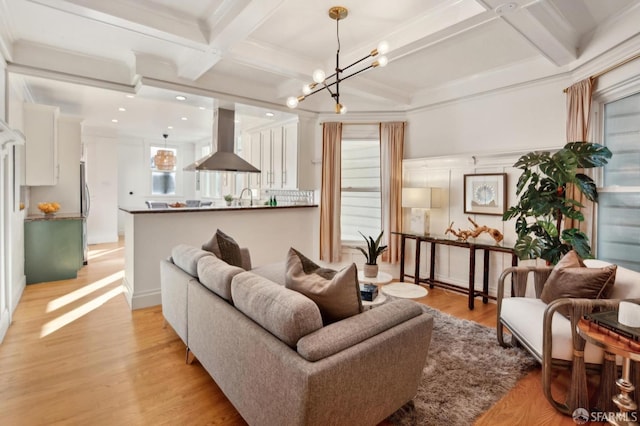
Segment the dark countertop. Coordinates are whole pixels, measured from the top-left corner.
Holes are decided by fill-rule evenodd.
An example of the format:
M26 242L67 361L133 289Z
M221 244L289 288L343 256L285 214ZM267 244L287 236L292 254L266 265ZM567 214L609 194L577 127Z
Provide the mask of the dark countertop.
M228 207L224 206L202 207L185 207L153 209L145 208L135 208L119 207L119 209L125 212L133 214L153 214L199 212L231 211L250 210L265 210L288 209L318 207L317 203L309 205L287 205L269 206L265 205L249 206L238 206Z
M40 221L44 221L73 220L81 220L85 218L79 213L55 213L52 215L38 214L25 217L25 222Z

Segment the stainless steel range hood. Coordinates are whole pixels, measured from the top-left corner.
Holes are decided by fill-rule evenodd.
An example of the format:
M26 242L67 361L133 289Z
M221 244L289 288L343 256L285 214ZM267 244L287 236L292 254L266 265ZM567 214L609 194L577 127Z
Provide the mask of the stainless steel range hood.
M226 171L245 172L260 173L260 170L255 167L248 162L237 155L234 151L235 140L234 131L235 126L234 115L234 111L220 108L218 110L217 133L217 152L211 154L191 164L184 168L185 171Z

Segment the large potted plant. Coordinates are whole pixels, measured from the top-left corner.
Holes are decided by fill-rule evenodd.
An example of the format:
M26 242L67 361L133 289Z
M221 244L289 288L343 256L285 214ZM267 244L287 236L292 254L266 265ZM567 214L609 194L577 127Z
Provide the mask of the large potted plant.
M387 245L381 246L380 244L383 234L383 230L375 240L371 236L367 237L359 231L360 234L364 239L367 245L367 251L362 247L355 247L363 253L366 259L366 262L364 266L364 276L370 278L376 277L378 273L377 257L387 249Z
M577 200L567 196L567 184L573 184L589 201L598 202L598 194L593 179L581 172L581 169L600 167L606 165L612 154L607 147L594 143L582 142L571 142L552 155L549 151L539 152L531 152L520 157L513 167L522 169L522 174L518 180L516 193L519 197L517 204L509 208L503 215L503 222L515 218L515 226L517 237L514 249L520 259L541 258L554 265L564 254L573 249L583 258L593 257L587 235L577 228L561 229L564 217L583 222L584 216L580 209L583 205Z

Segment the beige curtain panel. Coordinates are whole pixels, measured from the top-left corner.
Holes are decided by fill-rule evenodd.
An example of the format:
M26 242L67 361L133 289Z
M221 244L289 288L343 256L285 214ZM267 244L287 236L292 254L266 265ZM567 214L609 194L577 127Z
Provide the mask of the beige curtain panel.
M341 227L340 223L341 207L341 157L342 123L332 122L323 124L322 172L320 216L320 259L329 262L339 262L341 258Z
M590 77L574 84L566 89L567 112L566 131L567 142L586 142L590 140L590 125L592 94L594 79ZM577 200L585 206L581 209L585 219L582 223L566 217L563 229L578 228L586 234L591 242L593 239L593 222L595 214L595 204L584 197L576 187L568 184L566 196Z
M381 189L382 223L385 244L389 246L388 250L382 255L382 261L394 263L398 263L400 259L400 244L399 237L391 232L400 232L402 228L402 205L401 201L402 187L402 168L405 122L391 122L389 123L380 123L381 161Z

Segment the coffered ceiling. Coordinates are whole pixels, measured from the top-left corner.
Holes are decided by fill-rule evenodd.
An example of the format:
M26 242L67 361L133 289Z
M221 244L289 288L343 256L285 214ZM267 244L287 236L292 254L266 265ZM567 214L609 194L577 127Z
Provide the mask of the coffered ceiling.
M11 70L36 103L60 104L64 111L85 116L85 125L120 126L120 131L134 133L121 123L112 123L113 108L126 92L148 100L145 109L177 108L175 116L184 116L180 108L191 107L195 118L201 112L203 123L194 118L184 130L193 129L194 140L209 124L209 115L198 107L214 108L214 102L252 104L251 113L262 118L267 110L280 114L289 112L285 105L287 96L298 95L314 69L334 70L337 45L335 22L326 14L335 1L311 0L0 0L0 48ZM341 84L341 99L351 112L410 111L452 98L511 85L570 73L624 42L639 38L640 0L516 0L506 3L499 0L348 0L341 3L350 10L348 17L340 22L340 58L342 66L364 56L382 40L389 41L388 67L369 70ZM299 109L312 113L331 113L335 102L326 92L317 93L300 103ZM190 101L176 102L175 93L184 93ZM159 112L148 128L161 125ZM143 118L132 119L141 126ZM102 110L96 104L109 103Z

